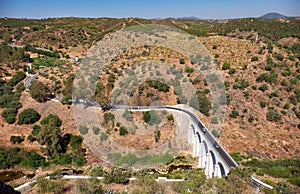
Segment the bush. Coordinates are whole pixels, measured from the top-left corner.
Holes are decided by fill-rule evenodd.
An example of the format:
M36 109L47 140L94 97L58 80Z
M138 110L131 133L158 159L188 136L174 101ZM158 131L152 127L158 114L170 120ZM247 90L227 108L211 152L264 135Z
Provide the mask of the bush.
M51 124L56 126L59 127L61 126L62 122L62 121L57 115L53 114L49 114L48 116L44 118L41 122L42 126L43 124L47 124L51 123Z
M18 143L19 144L23 142L24 140L24 138L20 136L11 136L10 138L10 142L14 144Z
M219 138L219 134L217 130L212 130L212 132L211 132L213 136L217 138L218 136Z
M128 132L128 131L126 127L122 126L121 126L119 130L119 135L123 136L129 133Z
M100 131L99 127L94 126L92 129L94 134L97 135L98 135Z
M188 67L186 67L185 70L186 73L193 73L194 72L194 68Z
M229 114L230 118L237 118L238 115L239 117L239 112L237 110L233 109L230 114L230 116Z
M122 117L126 119L128 121L132 122L133 121L133 117L131 113L131 112L128 111L128 109L125 109L124 114L123 112Z
M263 92L267 90L268 90L268 86L265 84L263 84L263 85L259 87L259 91L260 90Z
M251 58L251 62L258 61L258 57L256 56L254 56Z
M100 138L101 142L106 141L108 139L108 135L104 132L101 132Z
M230 68L229 70L229 74L232 75L236 72L236 69L234 68Z
M211 116L211 121L209 121L213 124L218 124L218 120L217 117L213 116L212 118Z
M180 64L185 64L185 62L184 58L180 58L179 60Z
M144 122L145 122L150 125L157 124L159 124L161 122L161 118L159 116L155 111L151 110L151 111L144 112L143 114L143 118Z
M88 127L84 126L80 126L79 129L80 134L84 135L88 133Z
M151 87L152 87L158 90L159 91L168 92L170 87L165 83L162 82L157 80L147 80L146 82L150 88Z
M41 129L41 126L37 125L34 125L32 129L32 130L31 134L35 136L38 134Z
M213 47L213 49L217 49L217 45L213 45L212 49Z
M32 124L39 120L40 118L40 114L33 109L31 108L29 108L24 110L19 114L18 119L18 124Z
M15 74L13 76L7 83L7 85L13 87L15 86L26 77L26 74L24 72L20 72L20 71Z
M4 110L1 115L8 124L12 124L16 121L17 109L13 108L8 108Z
M222 70L226 70L230 69L231 65L230 63L226 62L224 62L222 68Z
M197 110L198 110L202 113L207 116L209 116L209 111L211 108L211 103L207 97L205 95L205 91L197 91L196 94L192 95L190 102L190 106Z
M38 102L43 103L41 102L46 102L48 100L50 93L50 91L48 87L41 82L36 80L32 82L29 88L31 97L37 101Z
M261 100L260 105L262 108L266 107L266 102L265 101L262 101Z
M273 108L269 108L268 113L267 111L266 117L268 121L273 121L277 122L277 121L281 120L281 116L279 112Z

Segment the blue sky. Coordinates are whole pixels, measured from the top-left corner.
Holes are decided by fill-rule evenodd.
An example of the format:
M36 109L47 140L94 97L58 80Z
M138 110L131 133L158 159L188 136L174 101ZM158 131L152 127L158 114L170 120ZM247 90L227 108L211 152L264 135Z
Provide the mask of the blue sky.
M78 0L22 0L0 0L0 17L33 18L64 17L70 16L81 17L114 17L118 18L125 17L156 18L191 16L195 16L201 18L230 18L253 17L258 17L268 12L277 12L289 16L300 16L300 0L213 0L137 0L103 0L96 1L86 0L82 1Z

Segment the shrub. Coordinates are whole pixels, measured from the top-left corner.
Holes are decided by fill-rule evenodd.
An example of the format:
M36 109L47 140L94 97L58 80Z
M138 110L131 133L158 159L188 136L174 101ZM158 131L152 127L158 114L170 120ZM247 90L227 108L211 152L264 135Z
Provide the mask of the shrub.
M211 117L210 123L211 122L213 124L218 124L218 120L217 117Z
M230 118L237 118L238 115L239 117L239 112L237 110L233 109L230 114L230 116L229 114Z
M59 127L61 126L62 122L62 121L57 115L53 114L49 114L48 116L44 118L41 122L42 126L43 124L47 124L51 123L51 124L56 126Z
M20 71L15 74L13 76L7 83L8 86L14 87L16 85L26 77L26 74L24 72L20 72Z
M128 121L132 122L133 121L133 117L132 114L127 110L129 109L125 109L124 113L122 115L123 119L124 118Z
M268 90L268 86L265 84L263 84L263 85L259 87L259 90L263 91L263 92L267 90Z
M231 65L230 63L226 62L224 62L222 68L222 70L226 70L230 69Z
M20 136L11 136L10 138L10 142L14 144L18 143L19 144L24 141L24 138Z
M234 68L230 68L229 70L229 74L232 75L236 72L236 69Z
M279 112L273 108L269 108L268 113L267 111L266 117L268 121L276 121L274 122L281 120L281 116Z
M266 107L266 102L265 101L262 101L261 100L260 105L262 108Z
M119 135L123 136L129 133L128 132L128 131L126 127L122 126L121 126L119 130Z
M217 138L218 136L219 138L219 134L217 130L212 130L212 132L211 132L213 136Z
M185 64L185 62L184 58L180 58L179 60L180 64Z
M48 87L42 83L43 82L37 81L36 80L32 82L29 88L30 92L32 98L36 100L38 102L43 103L41 102L46 102L48 100L50 93L50 91Z
M151 110L152 111L147 111L143 113L143 118L144 122L148 123L149 125L158 124L161 122L161 118L159 116L155 111Z
M38 112L31 108L29 108L24 110L19 114L18 119L18 124L32 124L39 120L40 118L40 114Z
M1 115L8 124L12 124L16 121L17 109L13 108L8 108L4 110Z
M169 114L167 117L168 121L174 121L174 119L173 114Z
M94 134L97 135L98 135L100 131L99 127L94 126L92 129Z
M79 129L80 134L84 135L88 133L88 127L84 126L80 126Z
M194 68L188 67L186 67L185 70L186 73L193 73L194 72Z
M32 135L36 136L39 132L41 130L41 126L37 125L34 125L31 133Z
M108 136L105 132L101 132L100 138L101 142L106 141L108 137Z
M256 56L254 56L251 58L251 62L258 61L258 57Z
M213 47L213 49L217 49L217 45L213 45L212 49Z

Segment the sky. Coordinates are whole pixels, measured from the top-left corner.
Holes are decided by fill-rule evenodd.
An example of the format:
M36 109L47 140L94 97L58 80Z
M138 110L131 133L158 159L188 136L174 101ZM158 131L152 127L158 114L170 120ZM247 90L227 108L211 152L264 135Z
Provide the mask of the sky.
M193 16L204 19L223 18L233 18L258 17L269 12L275 12L290 16L300 16L300 0L216 0L134 0L82 0L12 0L0 0L0 17L25 18L33 18L66 17L72 16L77 17L104 17L125 18L129 17L150 18L185 17Z

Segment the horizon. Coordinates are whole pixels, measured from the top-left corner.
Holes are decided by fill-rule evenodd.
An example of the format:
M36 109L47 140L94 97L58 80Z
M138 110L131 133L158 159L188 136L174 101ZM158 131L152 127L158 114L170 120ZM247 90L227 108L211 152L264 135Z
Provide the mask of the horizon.
M284 1L280 0L267 0L263 1L257 0L242 2L235 0L231 0L227 2L216 0L208 2L199 0L200 1L192 0L187 1L173 0L175 1L168 0L161 2L157 0L153 0L151 3L141 0L142 1L130 0L126 2L117 0L106 2L84 1L76 0L72 1L68 0L61 2L57 0L41 2L40 1L32 0L24 2L20 0L13 0L9 1L1 2L0 15L1 18L18 18L35 19L58 18L72 17L79 18L132 18L155 19L194 17L201 19L227 19L250 18L256 18L268 13L278 13L288 17L296 17L300 16L300 10L296 8L300 7L300 2L296 0L288 0Z

